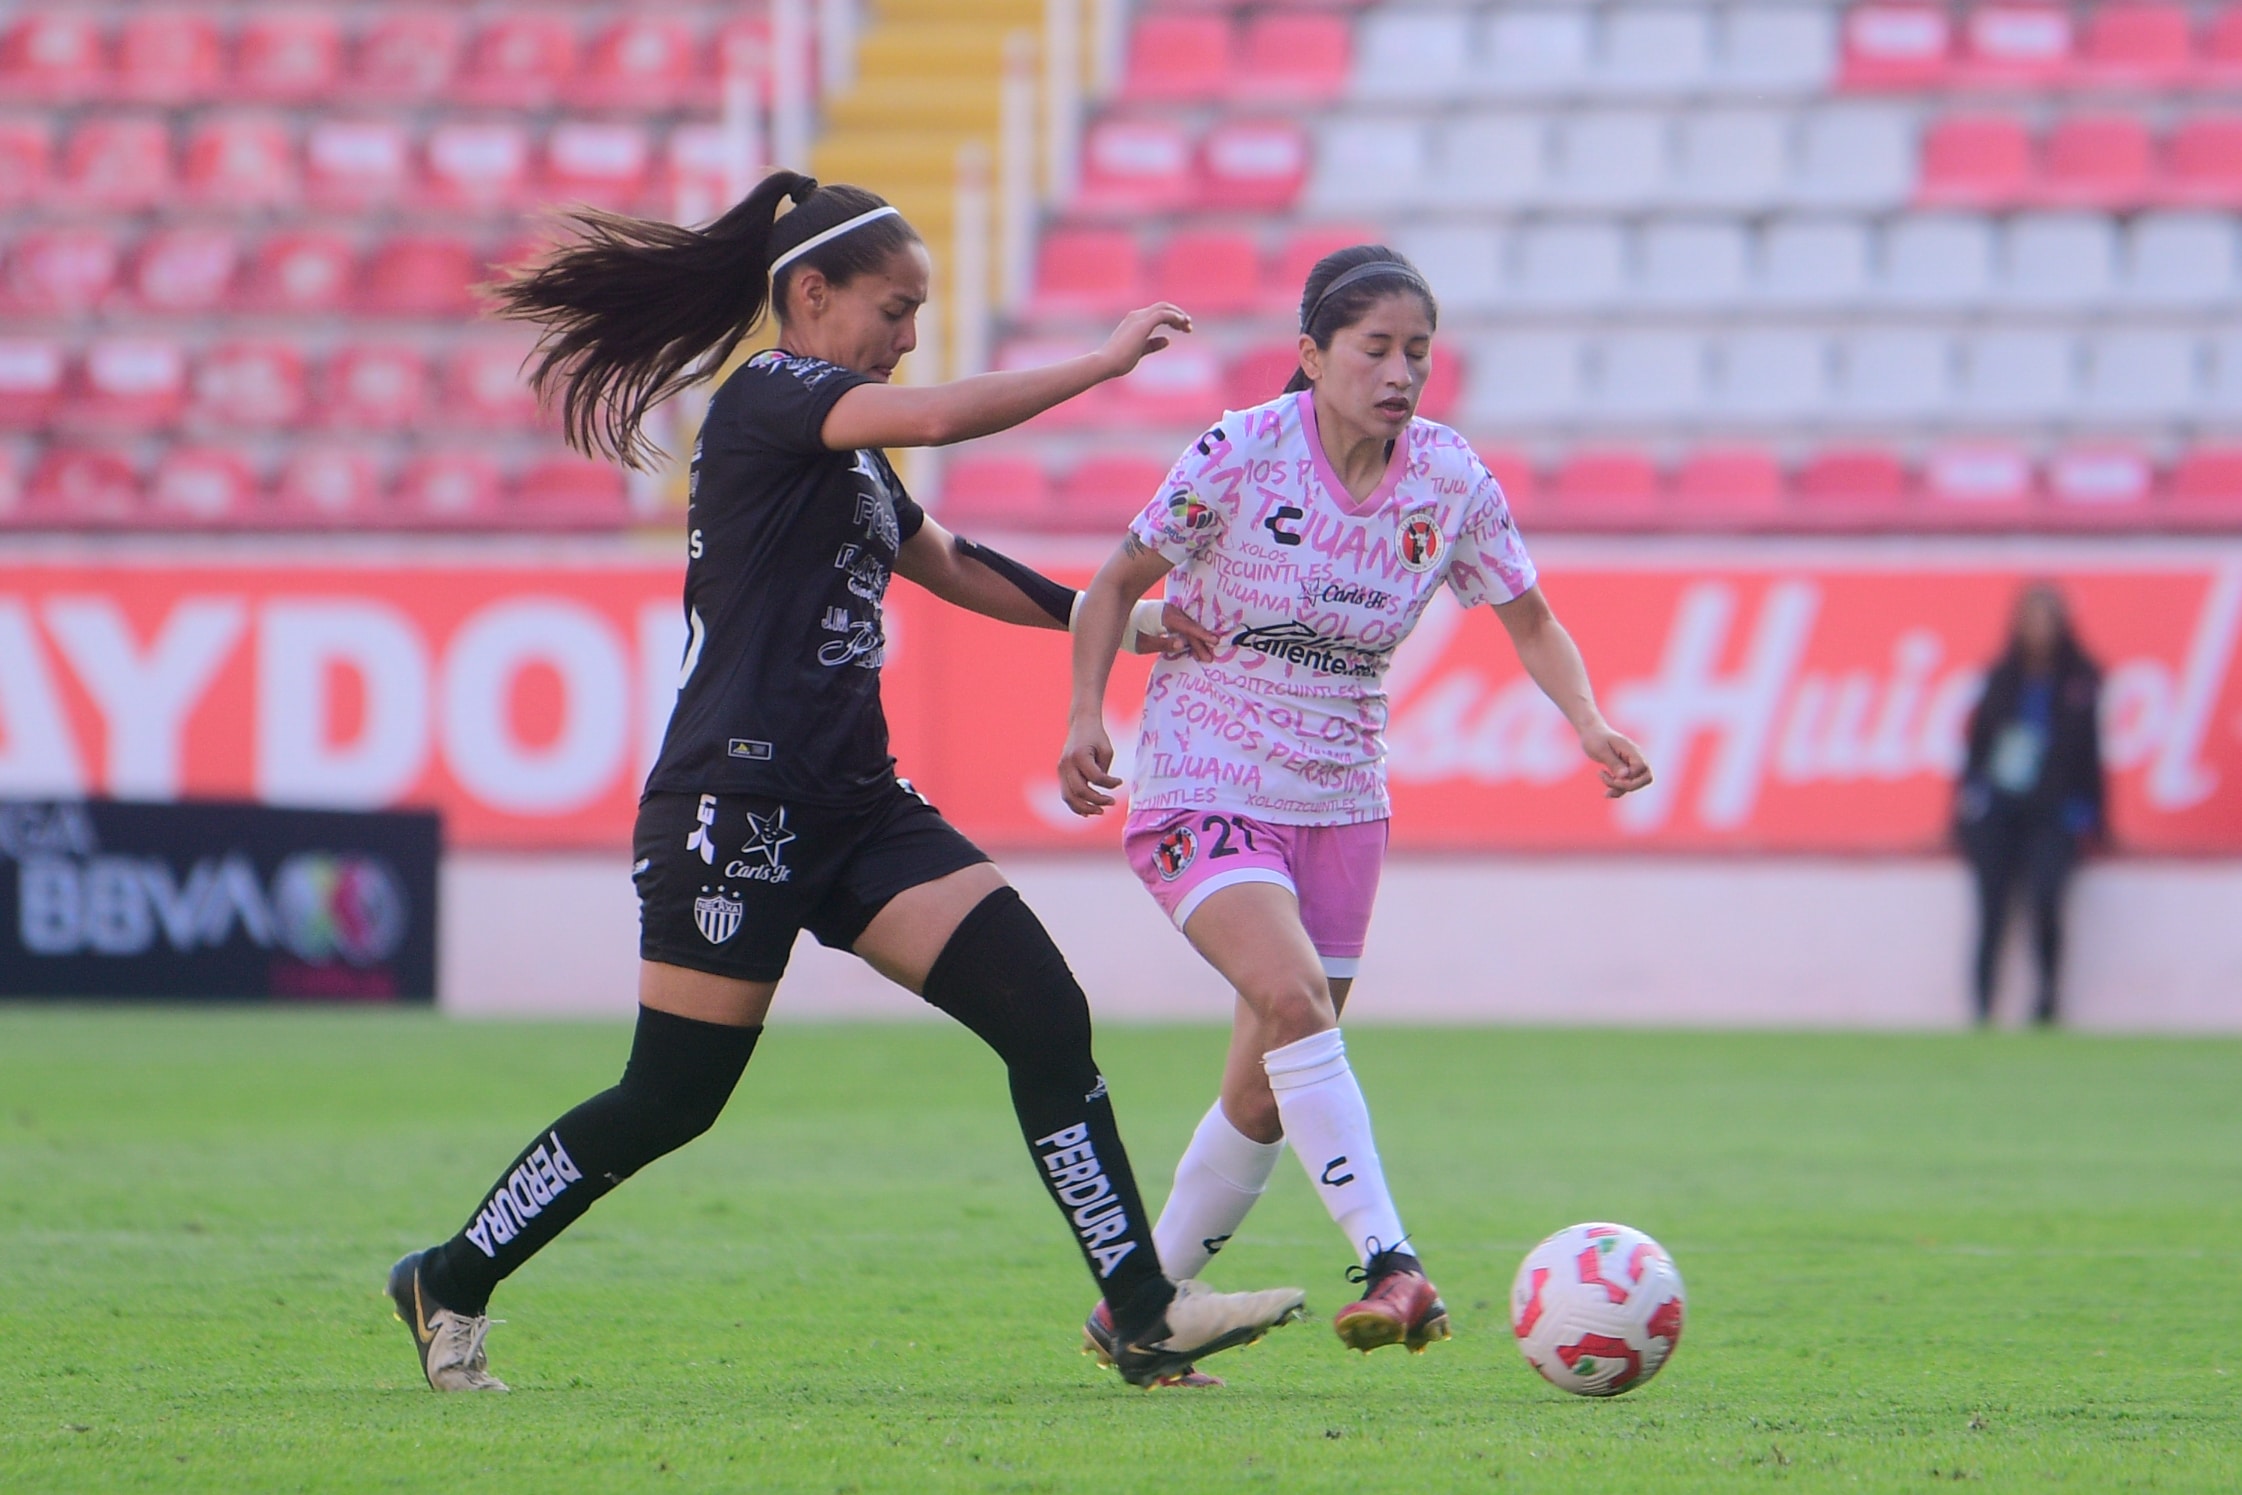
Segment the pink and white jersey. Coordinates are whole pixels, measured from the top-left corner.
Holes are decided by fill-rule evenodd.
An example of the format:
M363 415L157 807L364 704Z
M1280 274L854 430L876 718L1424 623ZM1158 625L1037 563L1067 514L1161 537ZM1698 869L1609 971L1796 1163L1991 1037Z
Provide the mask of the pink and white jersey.
M1131 533L1175 563L1166 596L1226 640L1211 663L1165 658L1153 667L1135 762L1133 812L1221 806L1282 823L1331 826L1388 816L1384 736L1389 708L1382 684L1393 650L1411 632L1439 585L1449 585L1465 606L1509 601L1535 585L1536 575L1497 482L1457 432L1420 418L1410 423L1381 486L1363 504L1353 502L1322 451L1310 392L1299 392L1226 416L1181 457L1153 502L1133 521Z

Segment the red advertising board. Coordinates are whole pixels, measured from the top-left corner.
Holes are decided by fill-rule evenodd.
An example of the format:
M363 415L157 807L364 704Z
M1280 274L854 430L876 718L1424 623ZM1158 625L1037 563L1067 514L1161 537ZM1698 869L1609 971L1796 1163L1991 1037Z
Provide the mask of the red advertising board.
M1647 748L1660 782L1627 802L1607 803L1561 722L1523 677L1496 620L1438 606L1395 661L1390 736L1397 846L1433 849L1911 851L1939 843L1962 724L2022 581L2057 574L2107 675L2104 731L2118 841L2141 852L2242 853L2242 547L2015 552L1960 543L1914 552L1773 546L1555 551L1544 558L1544 587L1584 649L1609 714ZM683 638L675 566L482 562L380 565L13 565L0 578L0 795L103 793L127 798L246 797L282 804L438 807L455 847L620 847L668 706ZM970 833L997 847L1107 845L1118 824L1077 822L1058 804L1053 773L1067 692L1065 640L960 614L898 584L885 689L901 767ZM1115 737L1127 755L1146 667L1125 662L1108 702Z

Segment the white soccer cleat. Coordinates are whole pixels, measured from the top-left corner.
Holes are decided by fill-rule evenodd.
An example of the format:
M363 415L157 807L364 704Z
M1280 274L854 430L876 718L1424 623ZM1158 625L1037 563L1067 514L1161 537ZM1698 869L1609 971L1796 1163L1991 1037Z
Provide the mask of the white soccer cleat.
M508 1386L488 1373L484 1341L493 1321L484 1315L467 1316L437 1305L421 1288L418 1269L422 1253L415 1252L394 1264L387 1285L398 1318L411 1328L426 1378L436 1391L509 1391Z
M1305 1292L1295 1287L1236 1293L1222 1293L1193 1278L1178 1283L1175 1297L1164 1312L1162 1322L1166 1337L1156 1341L1121 1346L1113 1358L1117 1370L1134 1385L1147 1386L1189 1370L1196 1361L1218 1352L1258 1341L1271 1329L1292 1321L1304 1311Z

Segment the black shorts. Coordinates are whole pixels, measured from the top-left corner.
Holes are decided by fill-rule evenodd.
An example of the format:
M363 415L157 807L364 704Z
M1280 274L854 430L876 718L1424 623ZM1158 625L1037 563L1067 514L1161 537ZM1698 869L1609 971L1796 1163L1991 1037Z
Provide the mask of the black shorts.
M650 793L641 800L634 837L634 880L641 902L641 958L747 981L777 981L784 972L797 934L805 928L829 948L850 949L880 909L901 892L989 859L908 785L901 783L867 805L845 809L787 803L749 794Z

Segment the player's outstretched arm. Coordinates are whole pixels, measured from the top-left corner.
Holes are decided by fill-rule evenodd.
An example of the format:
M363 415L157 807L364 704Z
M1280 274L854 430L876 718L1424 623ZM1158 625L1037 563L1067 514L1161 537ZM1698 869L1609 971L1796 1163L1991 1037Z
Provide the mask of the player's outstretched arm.
M1074 625L1073 684L1068 735L1059 765L1059 783L1067 806L1080 816L1099 815L1115 801L1109 792L1121 783L1110 773L1114 749L1103 723L1105 693L1132 606L1171 570L1174 563L1130 534L1104 564L1085 593Z
M1639 746L1612 728L1596 702L1583 657L1573 639L1554 614L1538 585L1493 608L1509 635L1521 664L1545 695L1559 708L1577 733L1584 752L1599 765L1607 797L1617 798L1651 784L1653 774Z
M828 450L943 446L1011 428L1105 381L1128 374L1142 358L1169 345L1172 333L1191 331L1191 318L1176 305L1161 303L1128 314L1101 348L1077 358L1026 369L999 371L930 386L860 385L840 397L824 420L820 435Z

